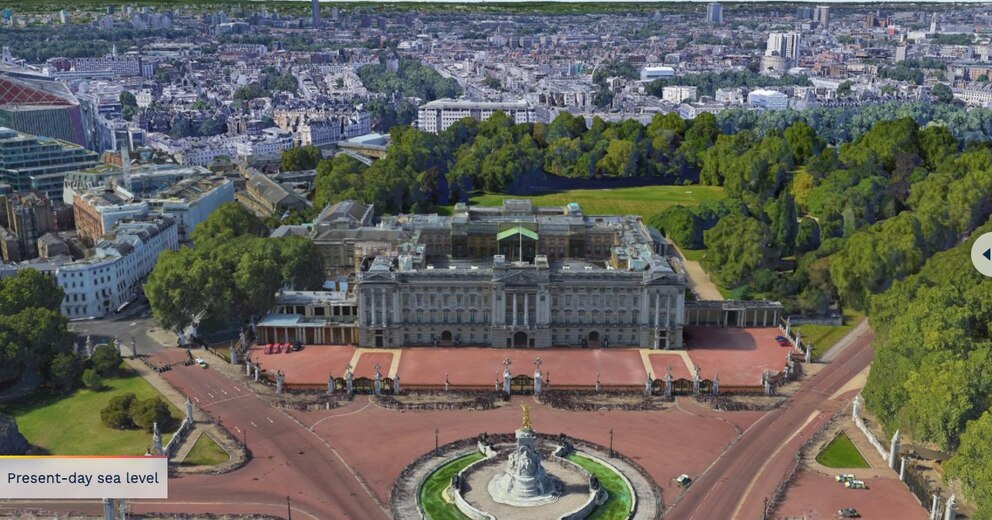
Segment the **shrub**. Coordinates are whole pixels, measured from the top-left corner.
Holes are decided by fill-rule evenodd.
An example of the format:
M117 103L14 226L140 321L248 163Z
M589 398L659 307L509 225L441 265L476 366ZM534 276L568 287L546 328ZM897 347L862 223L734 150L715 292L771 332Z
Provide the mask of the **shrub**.
M92 390L101 390L103 387L103 379L96 370L90 369L85 369L82 375L82 383L88 388Z
M136 399L135 393L127 393L111 399L108 404L101 412L101 421L108 427L121 430L134 428L134 423L132 420L130 413L131 408Z
M92 367L103 377L107 377L115 375L118 371L122 362L121 356L112 345L108 344L97 345L94 351L91 358Z

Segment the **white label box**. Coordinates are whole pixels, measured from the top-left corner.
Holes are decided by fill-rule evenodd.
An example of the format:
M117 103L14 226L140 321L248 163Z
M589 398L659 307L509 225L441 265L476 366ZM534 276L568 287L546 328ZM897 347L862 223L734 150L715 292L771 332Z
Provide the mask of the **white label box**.
M163 456L104 457L75 456L0 456L0 499L58 499L81 498L87 499L120 498L136 499L141 498L168 498L168 458Z

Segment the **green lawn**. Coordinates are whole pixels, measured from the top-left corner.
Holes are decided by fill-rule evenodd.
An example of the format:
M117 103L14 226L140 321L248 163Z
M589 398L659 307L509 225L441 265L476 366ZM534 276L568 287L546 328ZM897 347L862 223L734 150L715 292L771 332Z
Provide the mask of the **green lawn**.
M427 478L421 487L419 494L421 505L429 520L463 520L467 518L452 504L446 501L443 496L444 491L450 486L451 477L459 472L472 463L484 458L484 455L478 452L474 452L447 463L436 470Z
M211 437L206 434L201 434L184 460L180 465L187 466L195 466L216 465L226 462L230 457Z
M14 416L20 431L32 445L54 455L143 455L152 444L152 435L142 430L115 430L107 427L100 421L100 412L107 404L111 398L129 392L134 393L138 399L145 399L161 395L141 377L130 371L124 377L104 379L105 389L98 392L86 389L80 389L69 395L37 395L14 405L6 407L3 411ZM171 432L178 426L181 416L178 410L169 405L175 420ZM163 434L163 445L171 438L171 433Z
M592 474L596 476L609 495L607 501L596 508L588 518L590 520L615 520L626 519L632 505L632 499L629 488L622 478L613 470L590 459L573 453L567 456L567 459L581 466Z
M831 468L869 468L870 466L846 434L840 433L816 456L816 461L824 466Z
M813 325L804 325L793 327L793 330L801 333L801 340L806 343L812 343L813 347L813 358L817 358L828 350L843 337L855 326L861 322L865 317L863 314L853 310L845 309L844 314L844 321L843 325L837 326Z
M548 206L563 206L571 202L579 203L584 213L589 215L600 214L639 215L646 218L674 205L693 206L705 201L723 199L725 195L722 187L691 185L693 186L652 186L611 189L571 190L535 196L524 196L497 194L486 194L470 197L471 204L486 206L501 206L504 199L532 199L535 205Z

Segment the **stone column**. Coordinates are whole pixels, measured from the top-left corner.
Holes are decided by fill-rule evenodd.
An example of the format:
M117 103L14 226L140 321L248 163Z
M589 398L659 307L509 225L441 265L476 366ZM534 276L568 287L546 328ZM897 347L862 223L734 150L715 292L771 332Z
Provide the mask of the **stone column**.
M516 328L517 322L517 293L513 293L512 310L512 326Z
M251 377L251 372L252 366L250 360L251 359L246 359L245 363L246 373L246 377Z
M666 318L665 323L666 329L671 328L671 303L672 295L667 293L666 298Z
M666 374L664 379L665 387L665 397L671 400L673 392L673 379L670 372Z
M327 389L326 393L329 395L333 395L335 388L335 383L332 374L329 373L329 375L327 381Z
M891 469L897 470L897 459L899 454L900 446L900 437L901 435L898 429L893 436L890 443L890 449L889 458L888 462Z
M277 371L276 376L276 390L275 390L277 394L281 394L283 389L284 377L284 373L281 371Z
M529 293L525 292L524 295L523 318L523 324L526 329L529 325Z
M952 494L945 507L945 511L944 520L955 520L957 515L956 504L956 494Z
M939 520L938 516L939 496L935 493L932 497L932 503L929 516L930 520Z
M260 376L260 372L258 364L254 364L252 368L253 368L254 381L258 383Z
M534 374L534 395L540 395L541 391L541 385L542 381L541 379L542 375L540 370L536 370Z
M505 369L503 373L503 389L506 394L509 395L511 394L511 374L508 369Z
M395 286L392 292L392 308L393 316L392 321L394 325L400 324L402 321L402 316L400 306L400 297L399 292Z
M353 373L349 370L346 374L345 382L346 384L346 391L349 396L353 393Z
M375 292L374 288L369 290L369 295L371 302L371 322L372 320L371 326L375 327L377 324L377 308L376 303Z
M712 395L716 396L719 395L719 379L718 374L716 374L713 381L712 386Z
M693 382L693 393L696 398L700 397L701 393L701 379L698 370L694 377Z
M387 296L387 292L385 288L382 288L380 294L381 294L382 312L382 325L387 328L389 324L388 311Z
M657 329L660 325L660 307L661 307L660 303L661 297L660 293L655 293L653 298L654 302L654 327Z
M597 371L595 385L595 390L597 393L600 392L601 387L600 382L600 375Z
M165 455L162 443L161 433L156 421L153 425L153 450L155 455Z
M400 383L400 376L398 375L394 378L393 383L393 392L394 396L399 394L401 390Z
M905 481L906 457L900 457L900 462L899 477L900 481L906 482Z
M193 404L192 402L188 397L185 404L186 414L186 419L191 422L193 421Z
M861 409L863 401L859 393L855 398L853 402L852 409L852 418L855 422L859 421Z

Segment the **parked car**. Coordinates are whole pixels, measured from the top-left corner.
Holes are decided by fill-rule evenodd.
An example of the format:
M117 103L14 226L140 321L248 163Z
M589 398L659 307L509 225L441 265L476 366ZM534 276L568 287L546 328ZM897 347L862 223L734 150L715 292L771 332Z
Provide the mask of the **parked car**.
M788 340L782 339L784 340L779 340L778 343L780 346L787 347L791 346L791 344Z
M855 476L852 474L838 474L840 475L836 475L835 480L838 482L846 482L851 480L855 480Z
M864 481L858 480L850 480L844 483L846 488L853 489L866 489L866 485Z
M201 358L197 358L196 357L195 362L199 367L203 368L207 368L208 366L205 360Z
M783 336L776 336L775 338L777 342L788 341L786 340L788 339Z
M688 487L692 482L692 480L687 474L683 474L675 478L676 483L683 487Z
M860 518L861 516L857 510L853 508L843 508L838 511L838 517L843 518Z
M295 352L300 350L302 349L302 345L300 341L297 341L292 344L291 350Z

